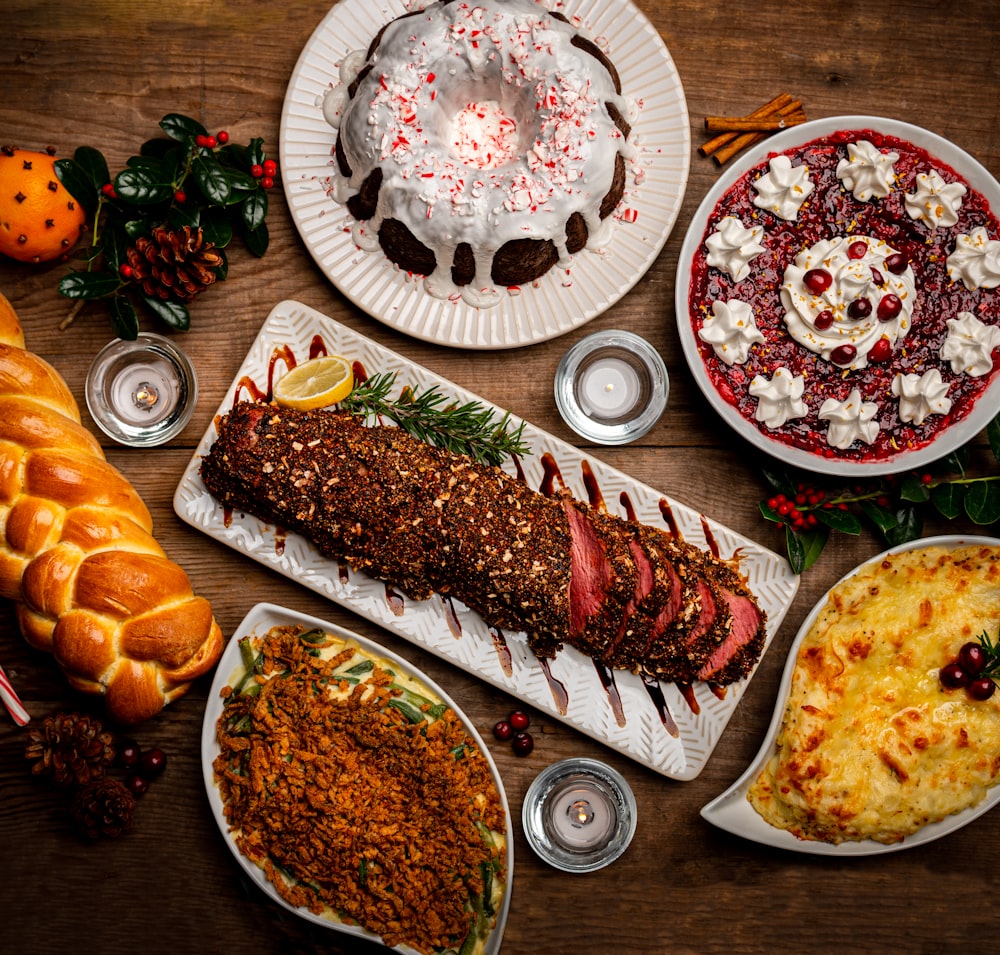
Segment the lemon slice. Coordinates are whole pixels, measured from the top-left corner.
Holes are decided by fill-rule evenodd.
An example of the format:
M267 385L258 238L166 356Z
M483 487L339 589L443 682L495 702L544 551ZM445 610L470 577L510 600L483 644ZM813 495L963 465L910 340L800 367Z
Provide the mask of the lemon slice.
M349 396L354 384L354 377L351 362L342 356L330 355L311 359L292 369L274 385L274 399L280 406L298 410L312 410L334 404Z

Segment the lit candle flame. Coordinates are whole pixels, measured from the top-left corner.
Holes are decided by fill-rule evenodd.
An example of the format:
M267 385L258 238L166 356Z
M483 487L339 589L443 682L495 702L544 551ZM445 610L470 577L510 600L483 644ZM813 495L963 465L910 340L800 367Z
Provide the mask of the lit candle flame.
M590 804L587 800L582 799L576 801L569 806L567 811L571 824L576 828L581 828L590 824L594 818L594 812Z
M159 400L159 395L155 387L150 382L141 382L132 393L132 401L136 408L143 411L151 411Z

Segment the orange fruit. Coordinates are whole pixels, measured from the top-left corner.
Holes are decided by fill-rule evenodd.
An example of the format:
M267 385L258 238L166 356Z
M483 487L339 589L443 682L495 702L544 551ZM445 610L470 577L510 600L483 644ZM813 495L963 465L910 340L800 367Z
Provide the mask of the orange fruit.
M0 153L0 253L22 262L45 262L65 256L71 249L85 230L85 214L80 205L61 183L55 171L55 159L49 154L5 147Z

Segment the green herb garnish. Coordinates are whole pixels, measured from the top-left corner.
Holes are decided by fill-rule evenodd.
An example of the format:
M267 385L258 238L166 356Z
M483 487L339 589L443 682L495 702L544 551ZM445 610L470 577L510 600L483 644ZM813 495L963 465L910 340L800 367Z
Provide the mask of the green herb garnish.
M406 432L426 443L455 453L464 454L480 462L498 466L509 456L527 456L532 451L523 438L524 422L512 429L512 415L508 412L500 417L490 408L478 401L459 403L433 386L419 392L406 386L395 399L389 397L396 380L396 373L381 373L358 384L340 406L370 423L381 417L390 419Z

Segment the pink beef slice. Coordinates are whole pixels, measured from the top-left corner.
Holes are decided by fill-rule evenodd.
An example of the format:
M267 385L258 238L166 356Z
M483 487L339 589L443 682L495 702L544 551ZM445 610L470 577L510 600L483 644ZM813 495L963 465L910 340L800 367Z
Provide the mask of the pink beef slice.
M571 501L565 501L563 505L568 522L570 535L570 620L568 641L572 643L581 638L589 621L599 615L605 603L612 580L613 572L595 528L584 512Z
M763 648L766 634L764 612L746 592L739 592L723 587L722 592L731 614L733 622L730 634L714 651L698 672L699 679L722 684L735 682L749 675L757 661Z

